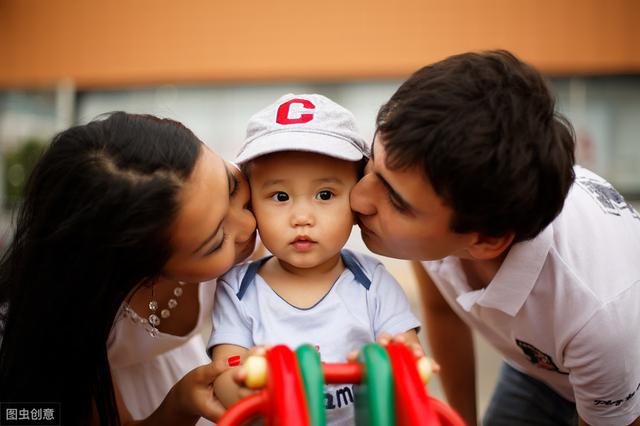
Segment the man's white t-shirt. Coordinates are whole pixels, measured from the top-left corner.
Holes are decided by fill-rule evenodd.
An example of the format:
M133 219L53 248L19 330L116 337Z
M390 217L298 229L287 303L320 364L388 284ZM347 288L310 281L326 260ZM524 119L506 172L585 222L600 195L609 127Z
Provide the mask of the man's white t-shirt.
M474 291L469 287L458 258L451 257L422 263L449 304L464 321L484 335L504 356L513 367L547 384L564 398L576 402L578 414L588 423L596 425L627 425L640 416L640 215L604 180L586 169L575 167L576 178L560 215L534 239L516 244L512 247L497 274L486 288Z
M213 330L207 347L209 351L217 344L232 344L247 348L259 345L286 344L293 350L302 344L310 344L318 348L322 362L335 363L345 362L348 353L376 340L382 333L398 334L419 327L420 323L410 310L409 303L401 287L377 259L344 249L341 255L346 268L324 297L310 308L302 309L291 305L277 294L257 273L258 268L267 258L247 264L237 266L218 280L213 312ZM327 409L327 423L334 425L353 424L353 393L351 385L326 385L325 390L325 405Z

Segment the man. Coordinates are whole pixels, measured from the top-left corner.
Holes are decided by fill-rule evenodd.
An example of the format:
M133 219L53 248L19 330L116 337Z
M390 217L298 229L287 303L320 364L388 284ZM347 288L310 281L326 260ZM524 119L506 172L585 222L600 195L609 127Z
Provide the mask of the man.
M470 326L480 332L502 353L506 362L484 420L485 425L547 424L640 425L640 216L604 179L574 164L574 140L570 125L555 112L555 102L540 74L505 51L460 54L421 69L411 76L380 110L368 174L354 187L350 198L366 244L374 253L412 260L421 285L428 335L435 358L442 366L441 378L448 400L470 424L476 424L474 355Z

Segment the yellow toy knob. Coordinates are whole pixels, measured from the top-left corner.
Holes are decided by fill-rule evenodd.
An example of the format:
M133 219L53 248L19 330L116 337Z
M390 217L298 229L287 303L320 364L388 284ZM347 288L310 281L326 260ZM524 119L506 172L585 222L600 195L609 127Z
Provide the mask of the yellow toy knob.
M267 365L266 358L262 356L249 356L243 365L247 375L245 381L246 386L251 389L257 389L262 388L266 385L267 379Z
M417 362L417 366L420 377L423 383L427 384L432 374L433 370L431 361L426 357L422 356Z

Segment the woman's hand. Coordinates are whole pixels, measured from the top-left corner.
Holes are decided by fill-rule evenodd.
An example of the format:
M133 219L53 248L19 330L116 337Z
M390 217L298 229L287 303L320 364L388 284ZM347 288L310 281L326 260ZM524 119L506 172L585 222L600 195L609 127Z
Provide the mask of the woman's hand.
M195 425L201 416L215 423L224 413L225 409L215 396L213 390L213 384L217 377L228 368L222 363L211 362L211 363L195 368L189 372L172 387L159 407L148 417L141 420L134 420L129 412L116 384L113 385L121 424L125 426L172 426L181 425L188 426Z
M182 414L183 417L203 417L215 423L224 413L225 409L213 392L213 384L217 377L228 368L222 361L214 361L210 363L196 368L192 370L173 386L168 395L167 400L171 400L174 405L177 412Z
M212 353L213 359L230 364L230 368L218 376L215 381L213 388L214 393L223 406L228 407L244 397L251 395L254 391L245 386L246 372L244 368L244 363L252 356L263 356L266 352L266 348L262 347L255 347L251 349L229 344L222 344L214 347Z

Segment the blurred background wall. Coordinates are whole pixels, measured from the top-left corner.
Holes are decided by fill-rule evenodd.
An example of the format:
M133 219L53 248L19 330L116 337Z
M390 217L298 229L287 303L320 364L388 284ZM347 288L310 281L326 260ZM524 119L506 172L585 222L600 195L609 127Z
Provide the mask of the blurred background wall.
M181 120L205 142L231 160L243 138L248 117L284 93L320 92L352 110L366 139L373 137L375 113L405 78L421 66L463 51L506 48L545 72L558 99L558 107L574 124L578 139L578 161L609 179L628 199L640 201L640 2L636 0L373 0L328 0L317 2L284 0L240 1L197 0L0 0L0 175L5 179L0 191L3 207L0 222L5 229L0 246L11 237L8 226L11 209L19 202L22 185L42 146L58 131L77 123L84 123L105 112L120 110L155 114ZM479 339L479 402L482 409L491 391L499 358ZM405 263L385 258L388 267L404 285L419 312L417 292ZM366 250L355 231L349 244L357 249Z

